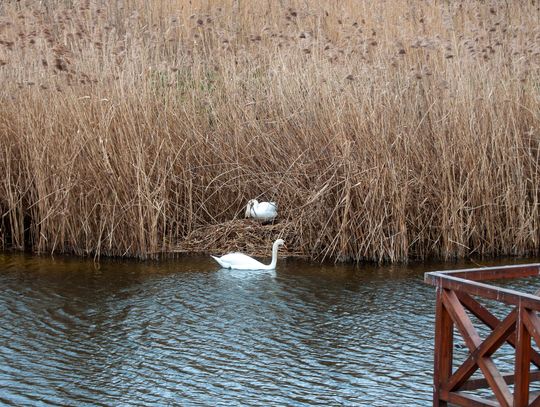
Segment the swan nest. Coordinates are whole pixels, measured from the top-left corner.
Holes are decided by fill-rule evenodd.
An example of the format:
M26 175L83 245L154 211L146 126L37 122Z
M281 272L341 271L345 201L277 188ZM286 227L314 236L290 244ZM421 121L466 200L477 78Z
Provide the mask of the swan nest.
M295 240L292 224L288 222L280 222L266 225L251 219L237 219L213 225L209 225L195 229L184 239L178 242L176 246L171 249L173 253L199 253L220 255L236 251L259 257L268 257L273 243L278 237L285 240L285 247L280 248L279 253L280 257L307 257L305 253L295 250Z

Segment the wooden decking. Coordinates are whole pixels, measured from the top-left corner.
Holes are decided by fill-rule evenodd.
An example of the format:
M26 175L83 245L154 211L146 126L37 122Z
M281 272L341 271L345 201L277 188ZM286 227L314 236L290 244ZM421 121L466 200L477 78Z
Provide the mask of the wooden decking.
M462 406L500 406L505 407L540 406L540 395L530 390L530 383L540 380L540 355L532 346L531 339L540 347L540 317L536 314L540 309L540 297L535 294L526 293L500 287L482 282L486 280L511 279L534 276L540 276L540 264L523 265L434 272L426 273L425 282L436 287L436 303L433 406L457 405ZM493 358L494 353L506 342L515 349L514 371L506 374L500 372ZM454 370L454 327L461 336L468 350L467 358ZM482 299L488 299L508 305L508 314L500 319L484 305L478 302ZM474 324L472 317L489 327L490 333L482 338ZM491 389L493 398L474 393L480 389ZM479 370L483 378L471 378Z

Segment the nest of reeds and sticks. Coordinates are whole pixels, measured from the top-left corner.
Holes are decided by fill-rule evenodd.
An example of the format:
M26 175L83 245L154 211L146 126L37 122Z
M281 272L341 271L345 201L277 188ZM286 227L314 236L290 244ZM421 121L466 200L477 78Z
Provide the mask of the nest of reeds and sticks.
M301 252L294 243L293 222L287 221L264 224L252 219L236 219L216 224L203 226L194 230L178 243L172 251L176 253L217 254L219 255L236 251L247 253L252 256L261 257L269 256L272 245L277 238L285 239L286 245L280 249L280 256L291 257L307 257L305 253Z

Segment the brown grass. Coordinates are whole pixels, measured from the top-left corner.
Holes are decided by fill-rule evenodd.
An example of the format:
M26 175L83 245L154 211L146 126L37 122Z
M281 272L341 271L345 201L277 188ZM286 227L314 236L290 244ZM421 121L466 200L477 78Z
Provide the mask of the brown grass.
M412 258L539 254L540 242L540 6L534 1L422 1L418 0L318 2L314 0L278 2L267 0L250 2L193 0L59 1L38 2L27 0L0 3L0 239L2 246L45 252L68 252L84 255L123 255L143 258L165 252L246 248L266 252L273 238L285 237L290 252L316 259L402 261ZM280 208L279 223L257 229L249 222L240 220L248 198L277 200Z

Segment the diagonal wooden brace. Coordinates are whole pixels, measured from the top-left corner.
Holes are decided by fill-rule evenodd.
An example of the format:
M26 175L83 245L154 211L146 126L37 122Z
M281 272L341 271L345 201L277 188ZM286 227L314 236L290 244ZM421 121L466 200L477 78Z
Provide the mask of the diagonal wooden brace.
M463 306L460 302L454 291L448 290L444 290L442 298L444 305L461 334L471 353L476 352L481 345L482 341L476 329L473 325ZM497 369L490 356L479 355L476 359L476 363L481 370L489 385L496 397L502 407L508 407L512 406L512 395L509 388L499 370ZM505 337L502 343L507 339Z
M457 292L456 294L462 304L474 315L493 330L501 321L486 308L468 294L463 292ZM540 354L533 349L531 349L531 360L536 366L540 368ZM507 342L513 347L515 348L516 338L513 332L508 338ZM540 342L536 342L540 345Z
M491 333L481 344L480 346L470 353L468 357L452 376L449 381L448 386L449 391L459 390L461 387L479 367L477 361L481 357L490 357L507 339L510 334L514 332L517 312L514 309Z

